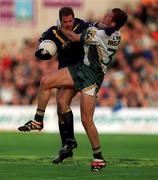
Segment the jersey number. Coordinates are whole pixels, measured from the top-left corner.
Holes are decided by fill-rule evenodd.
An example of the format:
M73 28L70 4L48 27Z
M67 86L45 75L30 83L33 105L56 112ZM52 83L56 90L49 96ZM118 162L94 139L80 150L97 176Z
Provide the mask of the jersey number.
M109 64L111 61L116 52L116 49L108 48L107 49L110 55L108 56L109 58L109 62L105 64Z
M111 61L113 57L116 52L116 49L108 48L107 49L110 53L109 57L110 61Z
M94 30L90 30L86 33L88 34L85 36L85 41L87 41L87 42L92 40L96 32Z

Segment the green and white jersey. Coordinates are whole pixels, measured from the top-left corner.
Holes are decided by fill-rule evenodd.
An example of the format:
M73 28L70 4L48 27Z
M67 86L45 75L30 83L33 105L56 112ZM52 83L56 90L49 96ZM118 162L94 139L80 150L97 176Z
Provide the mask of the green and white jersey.
M84 52L85 50L84 63L88 66L97 71L101 71L100 70L104 73L108 72L107 71L107 68L110 63L112 60L115 54L121 39L121 36L119 31L116 31L110 35L107 35L105 31L104 30L100 30L95 27L91 27L86 30L86 31L82 33L81 37L81 41L85 42L84 43Z

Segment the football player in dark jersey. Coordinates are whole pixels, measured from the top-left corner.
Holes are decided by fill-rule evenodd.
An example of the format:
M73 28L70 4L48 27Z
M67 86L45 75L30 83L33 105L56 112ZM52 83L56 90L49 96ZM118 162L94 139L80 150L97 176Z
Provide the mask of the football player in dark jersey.
M62 143L62 148L64 148L70 145L71 147L75 148L77 147L77 143L74 136L73 114L70 105L72 98L76 95L77 91L72 88L60 88L57 92L56 98L57 102L57 106L58 122L60 135ZM83 44L79 42L72 43L72 42L68 40L60 30L58 26L52 26L45 32L44 32L39 40L40 42L44 40L51 40L55 42L57 47L58 57L57 57L59 64L58 69L77 64L79 62L83 61L84 53ZM59 12L59 17L61 25L62 26L67 29L73 31L78 34L82 33L82 30L87 28L90 24L85 22L82 20L74 17L74 13L71 7L62 7ZM43 120L45 111L45 107L41 108L37 108L37 110L34 119L26 123L25 125L18 128L21 131L42 130L43 126ZM61 149L57 158L53 160L53 163L57 163L62 162L66 158L74 156L72 151L65 153ZM43 54L42 49L37 49L35 53L36 57L42 60L46 60L51 59L51 55L47 52Z
M91 164L91 170L97 172L101 170L107 164L103 157L100 145L98 132L94 122L93 117L95 109L96 99L96 95L100 89L101 85L110 63L112 62L112 59L116 52L120 43L121 35L119 30L126 22L128 17L125 12L118 8L115 8L110 11L104 15L102 22L101 23L106 27L103 29L96 28L94 27L88 28L79 35L65 28L61 27L61 31L73 42L80 42L84 43L84 47L85 53L83 62L78 62L77 64L60 69L49 73L43 76L41 80L39 93L38 100L38 107L41 113L45 111L50 95L52 88L61 88L65 87L70 88L74 88L81 93L80 106L82 123L90 142L94 159ZM72 151L75 146L71 140L62 150L65 154ZM25 124L28 128L32 129L36 127L33 122L29 122Z

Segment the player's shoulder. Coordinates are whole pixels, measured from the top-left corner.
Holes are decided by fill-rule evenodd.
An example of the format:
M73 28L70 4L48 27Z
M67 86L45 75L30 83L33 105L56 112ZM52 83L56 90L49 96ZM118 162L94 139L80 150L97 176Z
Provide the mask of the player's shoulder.
M110 39L116 40L120 40L121 39L121 35L120 31L116 31L112 33L110 37L112 38Z
M101 29L100 29L97 27L92 26L88 28L87 29L87 34L93 34L93 36L100 38L102 38L106 36L105 30Z
M93 31L94 32L100 31L99 30L97 27L91 26L87 28L87 32Z
M120 31L116 31L111 35L120 36L121 36L121 35Z
M56 26L52 26L48 28L47 31L48 32L54 30L58 30L58 27Z
M47 30L43 32L40 39L38 40L41 41L47 39L51 39L53 34L53 31L57 31L58 27L56 26L52 26L47 29Z
M76 18L75 19L75 26L78 26L83 29L87 29L90 25L88 24L90 23L82 19Z
M85 23L85 21L84 20L79 18L75 18L75 23Z
M117 36L121 36L120 32L115 30L116 29L110 28L106 28L104 29L98 29L96 30L98 35L103 36L110 36L108 37Z

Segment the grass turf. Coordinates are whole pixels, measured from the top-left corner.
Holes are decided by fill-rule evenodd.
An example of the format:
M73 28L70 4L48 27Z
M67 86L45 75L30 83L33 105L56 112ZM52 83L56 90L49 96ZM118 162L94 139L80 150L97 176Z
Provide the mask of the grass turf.
M106 179L111 180L123 180L121 179L131 180L135 179L136 180L147 180L151 179L156 180L158 177L158 152L157 154L158 146L158 135L114 135L104 134L100 135L103 153L108 162L108 166L98 173L91 173L89 165L92 159L91 153L91 149L86 135L82 134L77 134L76 138L78 142L78 148L74 151L74 155L73 159L69 159L65 161L59 165L54 165L50 162L55 154L56 156L58 150L60 147L60 142L58 134L36 133L22 133L0 132L0 180L37 180L49 179L58 180L85 180L89 179L94 180Z

